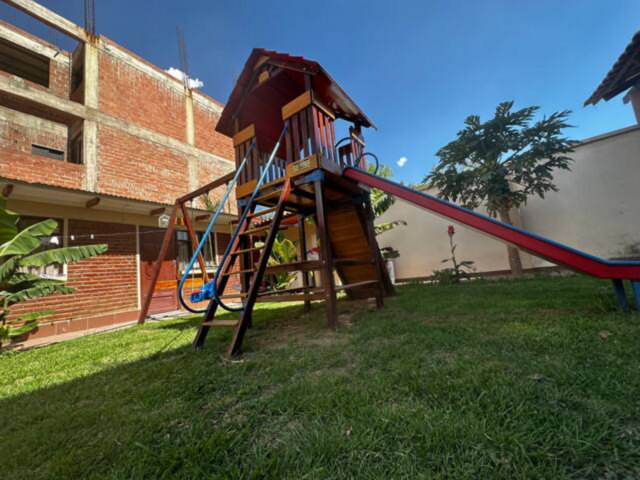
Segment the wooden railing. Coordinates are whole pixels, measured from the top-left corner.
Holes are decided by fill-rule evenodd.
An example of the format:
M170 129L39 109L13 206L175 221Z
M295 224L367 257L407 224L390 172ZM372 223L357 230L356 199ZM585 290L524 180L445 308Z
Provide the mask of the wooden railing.
M359 129L351 127L349 131L349 143L336 148L335 125L334 127L335 116L331 109L317 99L312 91L308 91L282 107L282 119L288 126L285 136L285 158L276 157L265 179L265 184L286 176L287 165L306 158L317 153L326 161L334 162L342 167L353 167L364 152L364 144ZM239 186L256 180L261 174L271 152L262 151L258 148L250 149L257 130L252 124L233 137L237 168L249 151L247 163L238 180ZM363 160L359 166L365 165Z

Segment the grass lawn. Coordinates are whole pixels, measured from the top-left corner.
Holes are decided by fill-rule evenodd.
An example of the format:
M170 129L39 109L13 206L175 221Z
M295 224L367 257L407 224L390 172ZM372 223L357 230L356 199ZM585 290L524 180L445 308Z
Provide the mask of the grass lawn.
M640 316L616 313L610 284L580 277L475 283L448 287L413 285L401 287L382 311L369 310L367 305L342 303L339 332L326 331L321 304L305 315L299 305L263 305L254 316L254 328L247 334L245 354L240 361L229 361L223 357L231 333L215 330L201 352L190 349L197 319L163 322L85 338L37 350L0 355L0 478L13 479L65 478L379 478L518 479L596 478L617 479L640 477Z

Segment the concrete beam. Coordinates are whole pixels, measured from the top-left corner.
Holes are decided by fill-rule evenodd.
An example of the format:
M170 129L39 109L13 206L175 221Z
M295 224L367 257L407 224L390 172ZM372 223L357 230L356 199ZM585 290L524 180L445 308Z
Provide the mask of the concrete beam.
M55 62L66 64L68 66L70 59L68 55L59 49L53 48L47 44L37 41L30 37L24 35L17 31L0 24L0 37L10 42L23 47L31 51L44 56Z
M23 80L16 77L10 77L0 76L0 92L19 99L30 102L34 102L46 107L58 113L81 119L85 117L85 110L84 106L70 100L65 99L44 91L31 87Z
M6 4L15 8L49 26L70 37L82 42L89 42L89 37L86 31L81 27L48 9L32 0L1 0Z

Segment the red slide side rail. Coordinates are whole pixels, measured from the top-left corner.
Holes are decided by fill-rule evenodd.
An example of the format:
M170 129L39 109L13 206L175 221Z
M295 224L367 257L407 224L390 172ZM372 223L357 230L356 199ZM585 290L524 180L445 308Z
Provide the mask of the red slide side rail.
M344 177L384 191L398 198L425 209L435 214L517 247L524 251L558 265L601 279L640 280L640 261L611 261L596 257L499 221L495 219L464 208L436 197L410 188L355 168L346 168L343 173Z

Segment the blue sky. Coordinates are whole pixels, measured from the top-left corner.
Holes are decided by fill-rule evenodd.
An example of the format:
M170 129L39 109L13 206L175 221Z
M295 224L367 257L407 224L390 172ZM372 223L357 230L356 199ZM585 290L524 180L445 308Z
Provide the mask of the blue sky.
M520 0L396 0L368 0L309 2L302 1L196 0L181 3L174 0L97 0L98 31L161 67L180 66L175 28L179 22L185 31L191 75L205 81L204 91L224 103L251 49L257 46L305 56L320 62L374 121L380 130L365 132L369 149L394 168L396 178L411 182L420 181L434 163L436 150L454 138L465 117L475 113L487 118L501 100L514 100L517 106L540 105L543 112L572 109L571 122L578 127L569 132L577 140L634 124L631 107L622 103L621 97L595 107L582 108L583 101L591 94L640 26L640 3L636 0ZM42 0L44 5L81 24L83 20L83 2L79 0ZM48 32L6 6L0 4L0 17L48 37ZM395 164L401 156L409 159L402 169Z

